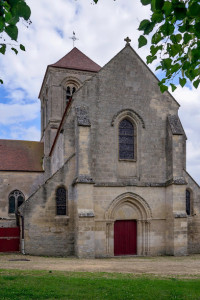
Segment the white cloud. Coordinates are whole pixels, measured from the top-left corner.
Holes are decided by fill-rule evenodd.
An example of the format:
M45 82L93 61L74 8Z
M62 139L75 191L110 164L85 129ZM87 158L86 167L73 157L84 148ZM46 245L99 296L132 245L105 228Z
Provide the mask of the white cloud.
M25 128L21 125L17 125L19 126L11 126L11 132L10 137L11 139L20 140L30 140L30 136L32 141L38 141L40 138L40 130L34 126L31 126L27 128Z
M8 125L22 123L36 119L40 113L40 111L39 102L36 103L23 105L19 104L6 104L0 103L0 109L1 113L0 124L4 125Z
M196 181L200 182L200 137L199 125L200 123L200 90L193 87L189 88L189 87L183 87L178 86L173 95L177 100L181 106L179 111L179 115L185 131L188 139L187 142L187 168Z

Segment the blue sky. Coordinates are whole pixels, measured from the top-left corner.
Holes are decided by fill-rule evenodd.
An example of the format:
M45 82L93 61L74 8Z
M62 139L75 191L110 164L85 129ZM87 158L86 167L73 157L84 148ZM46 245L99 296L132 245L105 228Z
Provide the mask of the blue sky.
M126 0L100 0L98 5L91 4L92 0L58 0L54 1L50 0L29 0L26 2L30 5L32 12L31 19L32 23L28 28L22 23L20 24L19 37L19 42L26 46L26 52L19 51L18 56L12 51L0 56L0 76L4 81L4 85L0 87L0 138L13 139L36 140L40 140L40 103L38 99L39 92L42 81L47 65L54 63L72 49L72 41L70 38L74 30L79 39L75 46L96 62L102 66L106 63L125 46L124 38L128 36L131 38L131 45L141 57L144 61L148 54L148 46L138 49L137 44L137 40L140 34L137 29L141 20L149 17L150 12L147 5L146 7L141 6L140 1ZM179 112L181 120L188 138L187 145L187 169L198 183L200 183L200 133L199 129L200 119L200 92L189 85L183 88L178 87L173 95L181 105ZM151 67L153 71L156 65L156 61Z

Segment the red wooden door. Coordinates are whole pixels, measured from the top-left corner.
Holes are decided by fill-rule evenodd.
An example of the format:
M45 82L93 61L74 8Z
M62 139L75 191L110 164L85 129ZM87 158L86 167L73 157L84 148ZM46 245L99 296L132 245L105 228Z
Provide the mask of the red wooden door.
M19 251L20 237L20 231L19 227L15 227L17 228L0 228L0 252L10 252Z
M137 222L134 220L116 220L114 224L114 255L132 255L137 254Z

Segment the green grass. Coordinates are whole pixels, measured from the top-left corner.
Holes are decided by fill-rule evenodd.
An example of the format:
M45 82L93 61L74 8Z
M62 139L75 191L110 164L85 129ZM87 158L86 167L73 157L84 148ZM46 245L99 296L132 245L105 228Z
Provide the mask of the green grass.
M90 300L101 299L126 300L124 299L139 300L147 300L152 299L154 300L165 299L169 300L174 299L196 299L200 300L200 279L159 278L159 279L154 276L140 276L132 274L102 273L73 272L45 271L30 271L8 270L0 270L0 299L9 299L16 300L27 299L25 300L34 299L85 299Z

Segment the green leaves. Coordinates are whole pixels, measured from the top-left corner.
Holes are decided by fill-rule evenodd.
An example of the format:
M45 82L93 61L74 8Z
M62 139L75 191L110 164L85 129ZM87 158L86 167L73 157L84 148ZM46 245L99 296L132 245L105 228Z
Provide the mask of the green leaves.
M172 87L172 92L174 92L177 87L172 83L170 83L171 89Z
M151 4L151 0L141 0L142 5L146 5ZM97 0L97 1L98 1L99 0Z
M25 51L25 49L24 45L20 44L20 49L23 51Z
M147 43L147 39L142 35L141 35L138 40L139 44L138 47L140 48L146 45Z
M18 36L18 29L16 25L9 25L5 27L5 31L9 36L11 39L16 41Z
M10 49L14 51L16 55L18 54L18 50L15 48L13 47Z
M21 44L17 44L18 34L18 23L22 18L29 26L31 22L29 19L31 14L31 12L30 7L26 4L25 0L0 0L0 35L1 39L3 34L3 41L4 41L0 46L0 54L5 55L7 49L13 50L12 51L16 54L18 54L18 48L23 51L25 51L25 47ZM16 45L13 45L10 41L10 39L14 41ZM3 84L3 80L1 79L0 78L0 83ZM5 32L8 36L6 38ZM5 38L4 37L5 34Z
M162 8L166 17L170 15L171 14L173 9L172 8L172 3L168 1L165 1L165 2Z
M6 48L6 44L0 44L0 52L1 54L5 54Z
M186 79L184 78L179 78L179 82L182 87L186 84Z
M156 70L162 70L166 76L159 84L161 92L165 92L170 84L173 92L177 86L173 82L173 80L177 75L179 79L179 83L183 88L189 79L191 81L196 89L200 83L200 1L194 0L141 0L142 5L146 5L151 4L151 8L152 14L150 20L142 20L138 29L144 34L139 37L139 47L146 46L147 40L143 35L148 35L153 32L151 39L150 55L146 56L148 65L157 59L161 60L159 64L156 68Z
M154 47L156 46L152 45L150 49L150 51L153 57L159 50L162 50L162 45Z
M198 2L190 1L188 11L188 15L192 17L199 17L200 15L200 4Z
M138 30L145 30L148 25L149 27L150 21L146 19L142 21L141 22L139 26Z
M177 3L174 7L174 14L176 18L176 20L183 20L186 16L187 10L184 3L182 2Z
M193 86L196 88L198 88L198 86L200 82L200 80L198 79L193 82Z
M154 56L151 55L147 56L146 60L147 58L147 64L148 64L152 63L156 58L157 60L157 56Z
M162 39L163 38L160 32L156 32L152 37L152 41L151 39L152 44L158 44Z
M184 35L183 40L184 44L188 44L188 42L192 39L192 35L186 32Z
M168 90L168 87L166 85L162 84L160 86L160 91L163 93Z
M163 34L164 37L168 36L173 34L175 28L174 25L169 22L165 22L160 28L160 30Z
M29 7L24 1L20 0L16 1L15 2L15 3L12 8L12 14L16 17L21 17L25 19L26 21L30 18L31 12L30 8Z
M145 19L145 20L142 21L139 26L138 30L143 31L144 31L144 33L145 35L150 33L153 29L155 24L153 23L155 22L150 22L150 21Z
M151 9L153 12L157 10L161 10L164 4L164 0L152 0L151 3Z

